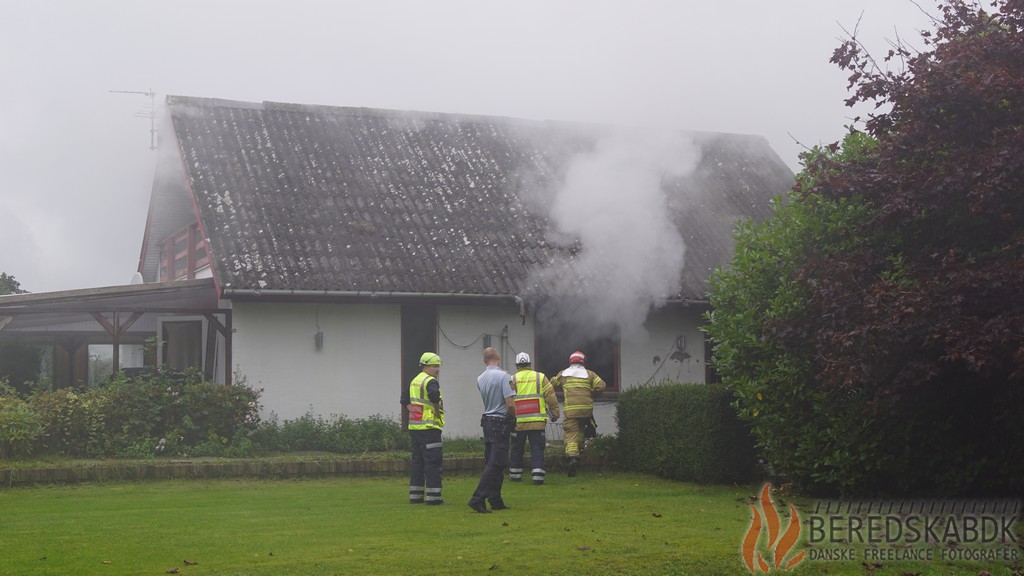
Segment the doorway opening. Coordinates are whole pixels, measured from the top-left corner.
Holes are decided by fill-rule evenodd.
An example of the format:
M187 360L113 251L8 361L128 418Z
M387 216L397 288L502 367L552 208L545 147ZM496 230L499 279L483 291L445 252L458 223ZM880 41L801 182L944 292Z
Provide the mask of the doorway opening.
M586 368L595 372L607 384L604 395L619 392L620 355L620 341L617 331L612 334L594 334L593 329L547 314L537 314L535 322L535 348L536 356L534 364L537 370L551 377L568 366L568 359L574 351L582 351L586 358Z
M159 364L172 370L181 371L192 369L203 371L203 320L160 320L161 344Z
M419 359L424 352L437 352L437 311L436 306L419 304L407 304L401 306L401 360L402 372L399 393L399 397L402 397L413 378L420 372ZM402 415L403 427L407 425L407 412L403 406Z

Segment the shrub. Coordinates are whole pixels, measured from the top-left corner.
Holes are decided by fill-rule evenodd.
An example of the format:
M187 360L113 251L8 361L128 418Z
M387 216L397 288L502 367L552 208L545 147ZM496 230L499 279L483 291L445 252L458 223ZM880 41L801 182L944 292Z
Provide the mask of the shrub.
M129 376L119 372L102 386L83 390L63 389L32 394L25 402L14 395L5 396L4 418L10 420L7 447L2 453L25 452L34 444L50 453L76 457L110 456L135 458L159 454L244 455L255 448L247 436L255 431L259 424L259 391L247 386L244 377L236 376L236 384L224 385L204 381L196 372L169 372L152 369L133 373Z
M758 475L753 439L746 425L739 420L730 404L733 399L731 392L721 385L663 383L659 385L631 388L620 396L616 414L619 431L616 443L619 463L627 469L655 474L672 479L703 483L744 482L753 480Z
M81 392L68 389L43 392L29 397L28 402L39 417L43 426L43 433L40 440L43 451L78 457L91 457L103 455L106 442L105 425L107 399L100 389L91 389Z
M622 466L622 459L620 453L618 438L613 435L608 435L598 434L597 436L589 440L585 444L585 452L594 455L615 466Z
M466 437L444 438L444 452L446 455L451 454L463 454L482 455L485 449L485 442L482 436ZM411 447L408 441L408 436L406 433L404 443L399 447L407 451ZM548 446L551 445L549 441Z
M400 423L377 415L364 419L350 419L340 414L328 419L309 412L299 418L279 422L276 416L272 416L251 435L254 450L259 452L322 451L340 453L358 453L409 449L408 435L402 431Z
M123 373L117 373L100 388L108 403L105 425L108 445L112 450L119 450L136 443L143 438L159 437L169 433L182 418L174 408L175 398L179 395L187 375L175 372L160 372L156 369L127 376Z
M156 453L201 455L222 455L240 450L236 442L255 430L259 422L259 391L248 386L243 376L237 374L232 385L222 385L205 381L197 371L176 372L160 371L154 369L133 373L130 377L120 373L104 386L112 406L107 419L108 450L116 455L135 455L150 445ZM164 439L163 445L156 439Z
M0 393L0 459L23 457L31 453L34 446L43 432L43 426L40 418L31 408L28 404L16 396Z
M173 405L174 412L181 416L175 421L181 423L176 431L184 438L184 444L194 445L214 439L223 444L230 443L230 439L240 434L244 435L255 430L259 423L257 396L248 386L236 384L228 386L213 386L201 381L186 384Z

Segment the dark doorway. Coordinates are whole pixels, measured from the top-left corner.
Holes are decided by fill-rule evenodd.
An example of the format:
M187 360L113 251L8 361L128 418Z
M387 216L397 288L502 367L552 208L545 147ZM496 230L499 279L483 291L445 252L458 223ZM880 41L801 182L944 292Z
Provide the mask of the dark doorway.
M599 375L608 384L604 394L619 392L619 361L620 351L618 335L590 335L591 330L565 322L549 315L538 315L535 322L536 359L534 364L537 369L550 377L567 367L569 356L577 350L583 352L587 358L586 367Z
M169 369L181 371L189 369L203 370L202 320L188 320L186 321L166 321L162 323L163 359L163 365Z
M402 379L399 385L399 397L415 376L420 372L419 361L421 355L425 352L437 352L437 311L435 305L409 304L401 306L401 345ZM403 426L407 423L407 415L404 409L402 414Z

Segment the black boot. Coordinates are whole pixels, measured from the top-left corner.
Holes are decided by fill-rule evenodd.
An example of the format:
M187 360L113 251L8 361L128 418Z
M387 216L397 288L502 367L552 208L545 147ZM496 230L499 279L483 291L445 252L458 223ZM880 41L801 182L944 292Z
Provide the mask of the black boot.
M577 468L579 461L579 457L569 457L568 474L569 477L576 477Z

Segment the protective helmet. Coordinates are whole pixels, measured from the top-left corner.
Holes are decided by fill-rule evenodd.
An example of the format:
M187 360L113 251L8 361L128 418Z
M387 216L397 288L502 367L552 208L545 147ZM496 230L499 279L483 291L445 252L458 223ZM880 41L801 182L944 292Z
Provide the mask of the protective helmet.
M421 355L419 362L421 366L432 365L439 366L441 365L441 361L440 357L436 353L430 352L426 352Z
M570 355L569 362L571 364L577 363L581 364L585 363L585 355L579 351L575 351Z
M516 355L515 364L518 366L531 364L531 359L528 353L524 352L521 352Z

